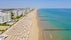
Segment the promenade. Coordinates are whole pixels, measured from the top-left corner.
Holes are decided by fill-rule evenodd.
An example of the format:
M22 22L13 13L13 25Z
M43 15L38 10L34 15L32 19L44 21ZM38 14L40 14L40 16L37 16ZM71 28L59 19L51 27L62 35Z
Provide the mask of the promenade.
M6 32L2 33L8 36L4 39L7 40L40 40L40 31L38 21L38 20L37 16L38 18L37 13L37 9L35 9L29 13L24 17L16 23L10 28L9 28Z

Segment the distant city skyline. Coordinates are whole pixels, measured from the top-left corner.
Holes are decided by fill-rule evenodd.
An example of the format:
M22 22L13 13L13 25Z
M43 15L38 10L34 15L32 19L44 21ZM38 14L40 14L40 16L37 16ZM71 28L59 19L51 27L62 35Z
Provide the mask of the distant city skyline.
M71 8L71 0L0 0L0 8L28 8L26 7L31 8Z

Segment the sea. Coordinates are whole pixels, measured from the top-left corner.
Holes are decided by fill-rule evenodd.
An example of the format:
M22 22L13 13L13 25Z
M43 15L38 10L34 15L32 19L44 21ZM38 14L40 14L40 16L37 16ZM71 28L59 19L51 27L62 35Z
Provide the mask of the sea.
M40 25L43 30L43 39L46 40L71 40L71 9L67 8L69 9L65 8L43 8L38 10L38 14L40 22Z

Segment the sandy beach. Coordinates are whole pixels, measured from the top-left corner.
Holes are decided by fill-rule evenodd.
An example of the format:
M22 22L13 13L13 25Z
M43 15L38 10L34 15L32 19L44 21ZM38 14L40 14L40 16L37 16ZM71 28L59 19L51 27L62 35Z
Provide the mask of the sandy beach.
M38 21L37 9L35 9L29 13L15 24L5 32L3 34L7 35L9 36L4 39L6 40L42 40L41 35L42 35L39 25L39 21L38 23L39 19Z
M37 8L36 11L32 12L35 13L34 17L33 21L34 19L33 24L31 28L32 28L31 32L33 33L30 35L32 37L29 37L33 39L29 39L31 40L43 40L42 36L42 32L40 31L42 31L40 27L39 18L38 17ZM33 34L34 35L32 35L32 34ZM34 37L35 38L33 38L33 37Z

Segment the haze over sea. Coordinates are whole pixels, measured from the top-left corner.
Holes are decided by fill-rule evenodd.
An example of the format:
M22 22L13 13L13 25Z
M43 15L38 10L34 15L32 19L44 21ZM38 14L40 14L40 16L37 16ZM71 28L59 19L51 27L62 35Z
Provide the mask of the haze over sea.
M39 13L40 23L41 23L41 26L43 29L69 29L69 30L52 30L52 31L48 30L47 31L44 30L44 32L46 36L45 36L45 40L48 40L49 39L49 40L71 40L71 9L57 8L56 9L55 8L53 9L51 8L51 9L39 9L38 11L39 11L38 13ZM49 36L49 33L50 33L50 35L52 35L52 37L51 38L49 38L50 36ZM48 33L48 32L50 32Z

